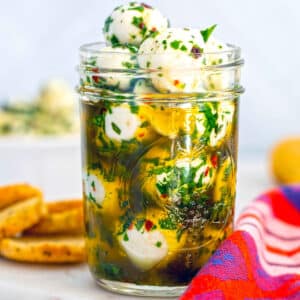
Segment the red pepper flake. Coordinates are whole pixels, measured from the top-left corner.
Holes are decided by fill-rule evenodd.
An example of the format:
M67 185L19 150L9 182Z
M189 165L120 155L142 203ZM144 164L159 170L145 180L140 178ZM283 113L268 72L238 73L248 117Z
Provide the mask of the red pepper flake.
M151 32L156 32L157 30L156 26L155 28L154 26L151 30Z
M153 7L147 4L143 3L141 3L141 6L146 7L144 8L152 9Z
M101 107L100 113L103 114L107 112L107 109L103 107L102 109Z
M176 86L180 84L180 81L178 80L174 80L174 85Z
M137 135L141 138L145 136L145 133L143 132Z
M141 29L144 29L145 27L145 23L141 22L139 25L140 30Z
M97 83L99 83L100 77L98 76L92 76L92 80Z
M167 194L161 194L161 198L165 199L169 196Z
M97 83L99 82L100 78L99 76L93 75L92 78L93 81ZM96 68L92 68L91 71L95 73L99 73L99 68L95 67Z
M150 231L154 225L152 221L148 220L146 220L145 223L145 227L146 231Z
M203 50L198 46L194 45L191 50L191 55L192 53L193 58L197 59L197 58L201 57Z
M211 162L214 168L216 168L218 164L218 157L216 154L211 157Z
M209 172L210 168L208 167L207 167L204 173L204 176L207 176Z

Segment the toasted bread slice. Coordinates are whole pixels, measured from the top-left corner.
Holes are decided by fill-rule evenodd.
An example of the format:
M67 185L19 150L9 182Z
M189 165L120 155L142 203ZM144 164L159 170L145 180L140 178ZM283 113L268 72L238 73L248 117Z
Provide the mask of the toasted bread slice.
M27 230L25 234L30 235L40 235L55 234L78 233L84 233L83 208L83 204L82 200L68 200L53 202L47 204L47 210L48 212L46 216L42 218L40 222L35 225L31 228Z
M13 204L1 210L0 211L0 239L6 237L11 237L16 235L29 228L38 222L45 213L45 207L41 196L36 196L26 200Z
M0 187L0 209L7 207L15 203L31 198L35 196L40 196L42 195L41 191L37 188L24 183L20 183L20 184L9 185Z
M24 262L39 263L76 263L83 262L86 260L84 236L73 236L75 237L67 236L25 237L15 238L6 238L0 241L0 254L7 259Z

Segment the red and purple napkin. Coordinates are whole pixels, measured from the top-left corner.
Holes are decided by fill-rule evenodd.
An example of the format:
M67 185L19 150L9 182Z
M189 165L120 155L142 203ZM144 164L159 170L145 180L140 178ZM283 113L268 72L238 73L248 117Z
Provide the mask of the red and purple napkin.
M287 186L267 192L256 199L239 217L236 224L236 231L226 240L222 244L207 263L199 272L183 295L180 299L185 300L252 299L287 299L300 300L300 186Z

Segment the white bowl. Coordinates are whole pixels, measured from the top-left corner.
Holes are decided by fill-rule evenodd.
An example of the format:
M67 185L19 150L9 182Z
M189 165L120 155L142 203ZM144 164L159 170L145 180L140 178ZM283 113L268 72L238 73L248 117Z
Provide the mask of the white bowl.
M47 200L54 200L60 198L81 197L81 191L82 187L81 180L80 139L79 134L75 136L51 137L16 136L12 137L0 137L0 185L22 182L27 182L41 188Z

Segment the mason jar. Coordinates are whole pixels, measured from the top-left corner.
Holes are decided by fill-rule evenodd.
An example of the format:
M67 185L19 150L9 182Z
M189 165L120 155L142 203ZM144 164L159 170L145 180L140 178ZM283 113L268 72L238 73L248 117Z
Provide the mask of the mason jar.
M243 64L240 48L229 44L226 51L201 54L201 67L172 68L167 69L138 68L137 60L147 59L147 52L140 58L134 49L130 53L104 51L102 42L83 45L80 49L80 63L78 68L80 76L78 91L80 98L82 135L82 171L85 214L86 242L89 268L97 283L105 288L119 293L148 296L176 296L183 292L189 282L233 229L234 206L236 190L236 170L239 97L243 91L240 82L240 69ZM162 55L157 59L171 59Z

